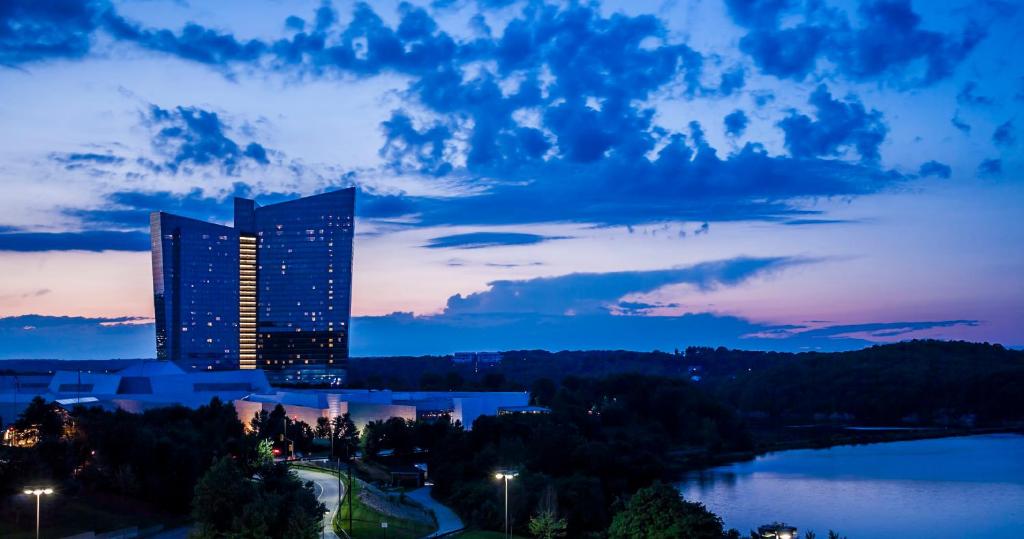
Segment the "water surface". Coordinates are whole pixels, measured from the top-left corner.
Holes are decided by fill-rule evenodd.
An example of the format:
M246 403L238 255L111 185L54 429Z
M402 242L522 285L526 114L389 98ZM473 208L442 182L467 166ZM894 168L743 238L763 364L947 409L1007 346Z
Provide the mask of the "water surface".
M839 447L821 450L792 450L765 455L752 461L719 467L689 475L678 486L686 499L700 501L724 518L726 525L744 533L770 521L784 521L804 531L813 530L822 538L831 527L851 539L926 537L932 539L982 537L990 539L1017 538L1024 534L1024 435L989 435Z

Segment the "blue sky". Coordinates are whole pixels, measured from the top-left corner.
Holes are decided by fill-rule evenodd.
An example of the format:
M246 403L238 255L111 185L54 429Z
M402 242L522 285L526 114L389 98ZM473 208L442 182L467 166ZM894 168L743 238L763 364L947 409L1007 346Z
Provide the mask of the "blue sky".
M467 349L588 348L670 349L695 344L778 350L845 349L916 337L958 338L1024 346L1024 237L1021 145L1024 141L1024 61L1016 54L1024 10L1015 2L801 1L534 2L502 0L361 3L14 0L0 10L0 357L149 357L154 354L147 212L157 209L228 223L233 195L271 202L353 185L359 187L352 343L354 355L444 353Z

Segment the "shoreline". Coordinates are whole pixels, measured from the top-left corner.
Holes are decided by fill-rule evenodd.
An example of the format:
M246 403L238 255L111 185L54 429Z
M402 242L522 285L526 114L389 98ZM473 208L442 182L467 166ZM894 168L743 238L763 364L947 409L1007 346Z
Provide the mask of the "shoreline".
M938 427L934 428L879 430L852 430L846 427L814 426L812 428L825 431L819 437L794 439L757 444L754 449L747 451L737 451L713 454L679 451L669 452L668 457L670 469L674 480L689 472L702 471L725 465L751 461L758 457L777 452L805 449L829 449L834 447L877 444L897 442L994 434L1011 434L1024 435L1024 427L1018 426L975 428L956 428ZM775 434L786 433L787 428L771 430Z

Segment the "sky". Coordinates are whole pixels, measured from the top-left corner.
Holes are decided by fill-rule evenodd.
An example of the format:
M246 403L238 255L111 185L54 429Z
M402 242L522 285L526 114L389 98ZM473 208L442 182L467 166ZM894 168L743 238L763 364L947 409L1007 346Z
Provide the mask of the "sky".
M106 358L155 356L148 214L155 209L228 224L234 195L267 203L353 186L358 187L351 346L353 355L440 354L471 350L614 348L669 351L693 345L792 351L843 350L914 338L961 339L1024 346L1024 59L1020 55L1024 5L1011 1L690 0L569 2L518 0L445 0L398 2L11 0L0 6L0 358Z

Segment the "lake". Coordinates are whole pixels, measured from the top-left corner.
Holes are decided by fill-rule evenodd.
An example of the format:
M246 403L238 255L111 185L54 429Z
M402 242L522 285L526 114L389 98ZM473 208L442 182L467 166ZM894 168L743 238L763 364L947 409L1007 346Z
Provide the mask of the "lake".
M726 526L738 529L744 534L762 524L780 520L798 527L801 535L807 530L814 530L821 539L831 528L852 539L926 537L930 539L976 537L996 539L1024 536L1024 436L1006 434L909 441L814 450L791 450L764 455L753 460L689 474L678 486L686 500L700 501L724 519Z

